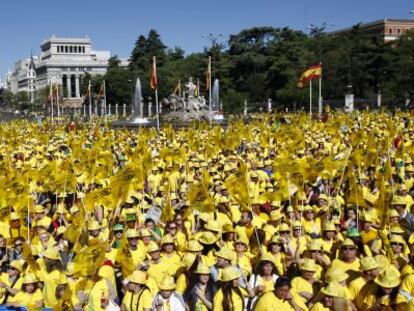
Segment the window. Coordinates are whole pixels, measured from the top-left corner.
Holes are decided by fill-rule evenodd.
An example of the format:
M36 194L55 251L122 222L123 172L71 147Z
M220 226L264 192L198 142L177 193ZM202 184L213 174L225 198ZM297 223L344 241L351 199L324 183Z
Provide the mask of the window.
M77 53L78 51L78 47L76 46L74 46L74 53Z
M85 53L85 47L82 47L83 53Z
M65 46L65 53L68 53L68 46Z
M71 46L68 48L70 49L70 53L73 53L73 47Z
M399 27L397 30L397 31L398 36L401 32L401 29Z
M389 28L389 34L392 34L393 33L392 28Z

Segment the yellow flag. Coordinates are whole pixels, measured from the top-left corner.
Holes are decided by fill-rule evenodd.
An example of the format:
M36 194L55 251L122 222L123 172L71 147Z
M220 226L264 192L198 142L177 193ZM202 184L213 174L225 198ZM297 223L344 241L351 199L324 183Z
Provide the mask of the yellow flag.
M212 199L208 191L207 181L203 181L199 183L193 183L190 187L188 194L188 197L190 205L190 209L194 209L202 213L214 212L214 204Z
M173 220L174 216L174 211L172 205L171 206L170 186L168 186L164 191L165 202L164 205L160 219L161 221L165 223L168 221L169 221Z
M251 209L250 203L250 199L247 184L247 169L244 164L240 164L239 170L235 173L227 178L225 182L225 185L229 193L237 203L239 203L242 208L249 210Z
M129 248L128 243L126 236L126 234L124 234L122 239L121 242L120 248L118 249L115 261L120 265L122 274L124 278L125 278L133 273L133 272L136 268L133 261L132 254Z

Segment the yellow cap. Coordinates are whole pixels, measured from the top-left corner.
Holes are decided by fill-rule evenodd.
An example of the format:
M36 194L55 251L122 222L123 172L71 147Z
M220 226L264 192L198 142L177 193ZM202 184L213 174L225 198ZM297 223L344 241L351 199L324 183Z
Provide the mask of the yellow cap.
M23 264L22 260L14 260L10 262L9 267L10 267L14 268L20 272L22 272L23 268Z
M127 277L127 281L131 283L140 284L145 285L147 282L147 274L143 271L134 271L132 274Z
M270 253L266 253L264 254L260 257L259 262L262 262L267 261L273 263L274 263L274 259L272 255Z
M392 209L389 214L389 217L397 217L399 218L400 216L397 210L393 209Z
M228 282L237 279L241 277L241 271L236 268L232 266L228 266L222 270L221 281L226 282Z
M23 280L23 284L32 284L38 282L37 278L36 277L33 273L29 273L25 275Z
M380 268L380 264L379 263L374 257L368 256L366 257L361 258L360 263L362 272L363 271L367 271L376 269Z
M208 266L207 265L203 263L199 263L195 272L195 274L202 274L206 275L210 274L210 270Z
M174 239L168 234L164 236L161 241L161 245L168 244L174 244Z
M144 228L145 229L141 229L140 232L139 236L142 238L145 237L152 237L152 235L149 230Z
M163 291L168 291L173 290L176 288L176 284L173 277L167 276L166 275L158 285L159 289Z
M203 231L201 235L198 240L201 244L207 245L211 245L217 242L217 238L214 233L213 233L209 231Z
M59 260L60 258L59 254L56 248L54 248L48 247L43 253L43 257L45 257L49 259L55 260Z
M326 286L321 289L322 294L332 297L344 298L345 300L347 297L347 293L346 295L345 287L337 283L328 283Z
M322 247L321 242L316 239L312 239L309 243L307 249L307 250L312 251L321 251Z
M227 260L231 261L235 259L234 252L230 249L226 247L222 247L220 250L215 253L215 256L218 257L223 258Z
M189 270L194 263L196 259L196 254L189 252L184 254L181 261L183 265L186 269L187 270Z
M214 220L209 220L211 221L208 221L206 225L203 227L206 229L217 233L221 231L220 226L218 222Z
M394 195L393 201L392 199L391 205L401 205L406 206L407 202L406 202L405 198L404 198L400 196L396 195L395 197Z
M203 246L196 240L189 240L188 243L187 250L191 252L198 252L203 250Z
M341 247L347 247L351 246L355 247L355 244L351 239L347 238L342 242Z
M36 205L34 208L34 212L37 213L44 213L45 211L43 206L41 205Z
M400 273L397 269L397 268L391 265L387 269L381 272L375 279L375 283L384 288L393 288L398 287L401 281L400 277Z
M20 220L20 216L17 212L13 212L11 213L10 214L10 221L16 220Z
M317 269L315 261L313 259L305 258L302 264L300 264L300 270L304 271L315 272L317 271Z
M282 223L279 227L278 231L281 232L290 232L289 224L288 226L286 223Z
M271 210L270 216L270 220L273 221L277 221L283 218L284 217L283 213L282 213L278 210L273 210L272 212Z
M132 229L128 229L126 233L126 237L129 238L135 238L139 237L139 235L137 231L138 230Z
M328 223L325 223L323 227L323 231L336 231L335 225L331 222L326 222Z
M93 220L88 223L88 230L91 231L100 230L101 228L101 227L98 221Z
M325 275L325 279L327 283L339 283L344 281L348 279L349 275L341 269L333 267L328 269Z
M156 251L160 251L160 249L158 245L158 244L153 241L151 241L147 247L147 253L156 252Z

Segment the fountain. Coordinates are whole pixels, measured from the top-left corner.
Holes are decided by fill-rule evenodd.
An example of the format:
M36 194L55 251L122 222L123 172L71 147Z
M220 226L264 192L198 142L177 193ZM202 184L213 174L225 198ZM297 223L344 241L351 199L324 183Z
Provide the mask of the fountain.
M217 79L215 79L212 92L212 115L213 113L212 119L216 121L220 121L224 120L224 117L221 110L220 109L220 105L219 86L219 80Z
M131 118L126 120L121 120L112 122L112 126L119 127L131 127L150 126L152 122L148 118L144 117L144 105L143 101L142 94L141 82L139 78L137 78L135 86L135 90L132 110L133 112ZM126 108L124 103L124 116L125 114L125 108Z

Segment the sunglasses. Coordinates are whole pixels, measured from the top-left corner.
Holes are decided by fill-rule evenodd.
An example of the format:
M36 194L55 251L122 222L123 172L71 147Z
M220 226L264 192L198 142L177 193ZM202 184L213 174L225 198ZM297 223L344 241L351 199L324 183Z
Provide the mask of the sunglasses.
M391 243L392 246L401 246L401 247L405 245L401 243Z
M170 230L176 230L178 228L176 227L169 227Z
M342 250L348 251L355 250L355 248L353 247L343 247Z
M134 237L132 238L128 238L129 242L130 241L138 240L138 237Z
M22 246L24 244L15 244L16 247Z

